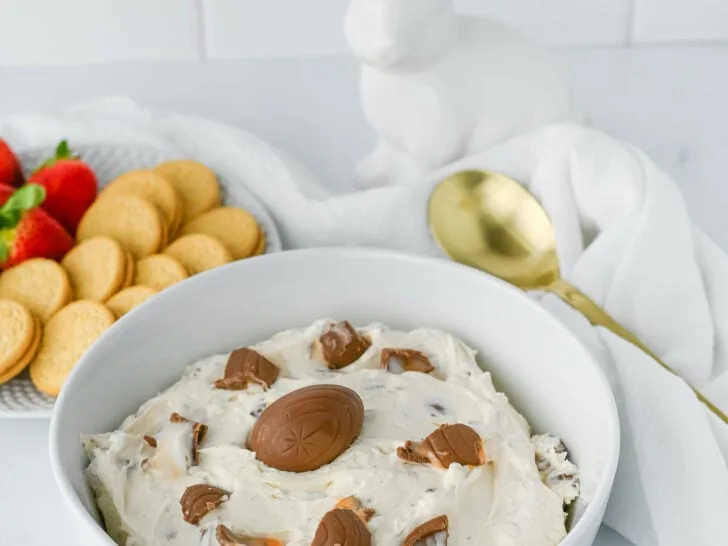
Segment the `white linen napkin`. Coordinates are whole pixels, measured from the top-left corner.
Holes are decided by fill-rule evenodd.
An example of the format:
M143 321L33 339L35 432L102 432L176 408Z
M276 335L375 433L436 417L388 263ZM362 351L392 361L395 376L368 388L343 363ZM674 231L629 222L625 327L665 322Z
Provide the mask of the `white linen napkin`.
M244 181L275 217L287 248L338 245L369 245L439 255L427 232L424 206L431 187L447 173L474 166L504 172L523 182L539 198L554 221L562 269L566 278L578 286L724 409L728 411L728 258L690 222L680 193L672 180L639 151L597 132L568 124L544 128L443 169L414 188L391 187L333 197L311 174L278 151L244 131L195 117L149 112L124 99L109 99L69 108L54 116L14 116L0 121L0 136L19 149L53 145L63 137L73 144L130 143L161 147L202 160L224 175ZM552 296L535 295L581 337L598 357L612 385L619 407L622 429L622 458L605 522L638 546L719 545L728 542L728 429L699 403L683 381L669 374L640 351L605 330L592 328L582 317Z

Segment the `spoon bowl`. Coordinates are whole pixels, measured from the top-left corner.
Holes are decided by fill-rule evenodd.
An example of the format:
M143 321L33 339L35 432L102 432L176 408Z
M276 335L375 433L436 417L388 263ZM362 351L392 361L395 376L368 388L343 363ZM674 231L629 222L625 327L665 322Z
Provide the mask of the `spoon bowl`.
M504 175L482 171L464 171L453 175L438 185L434 190L429 201L429 219L432 232L440 247L454 260L488 272L523 289L539 289L550 285L560 277L555 236L550 219L537 200L523 187Z
M536 198L514 179L499 173L476 170L468 170L451 175L435 187L428 200L428 218L431 232L436 242L451 259L489 273L524 290L540 290L553 293L582 314L594 325L604 327L636 346L657 361L664 369L677 376L674 370L657 356L632 333L613 318L599 305L562 277L559 268L556 239L550 218ZM728 416L695 388L691 387L699 400L728 425Z

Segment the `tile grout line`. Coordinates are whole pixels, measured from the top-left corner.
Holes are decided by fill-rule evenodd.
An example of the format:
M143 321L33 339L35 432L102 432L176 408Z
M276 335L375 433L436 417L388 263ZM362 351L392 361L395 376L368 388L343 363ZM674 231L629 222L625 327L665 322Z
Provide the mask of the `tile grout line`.
M728 48L728 40L654 40L650 41L640 41L629 44L621 43L595 43L589 42L545 43L541 44L553 51L566 50L600 51L635 50L680 50L708 48L713 49L724 49Z
M636 18L637 4L638 0L629 0L629 9L627 15L627 25L625 39L625 46L629 48L634 46L635 42L634 38Z
M199 60L204 61L208 59L208 51L206 25L206 20L205 9L203 4L204 0L195 0L197 19L196 31L199 44Z

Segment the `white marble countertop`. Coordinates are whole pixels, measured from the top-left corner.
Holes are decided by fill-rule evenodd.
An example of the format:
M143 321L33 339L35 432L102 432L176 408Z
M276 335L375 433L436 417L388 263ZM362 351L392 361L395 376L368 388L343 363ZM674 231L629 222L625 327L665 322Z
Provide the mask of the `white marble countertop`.
M356 65L348 58L246 61L122 63L70 68L0 68L0 117L18 111L43 111L64 104L100 96L126 95L150 107L197 113L250 129L304 161L332 187L344 192L350 185L352 163L370 148L373 137L359 113L356 97ZM728 187L723 180L722 160L728 147L727 101L728 93L728 48L658 49L561 49L555 54L574 90L584 121L641 147L678 180L696 223L728 250L728 232L723 223L728 199ZM0 421L0 436L4 439L0 460L0 544L16 546L80 546L54 484L48 461L47 421ZM629 543L605 528L595 544L599 546L624 546Z

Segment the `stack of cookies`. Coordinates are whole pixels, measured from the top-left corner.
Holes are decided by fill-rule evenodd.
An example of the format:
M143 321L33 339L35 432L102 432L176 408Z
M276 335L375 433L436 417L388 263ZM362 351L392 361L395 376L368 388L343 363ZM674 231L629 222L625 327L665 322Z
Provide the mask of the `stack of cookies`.
M31 314L25 306L11 300L0 300L0 322L4 325L0 332L0 382L6 382L19 374L30 362L34 358L40 343L42 331L40 321Z
M165 162L152 169L135 170L122 175L107 185L81 219L76 234L77 245L58 263L45 257L28 260L0 274L0 373L0 384L5 383L29 367L30 377L39 390L53 396L58 394L66 378L78 360L96 339L115 321L158 292L195 274L235 261L264 253L266 246L265 235L255 218L247 210L221 205L221 194L216 175L206 166L189 159Z

